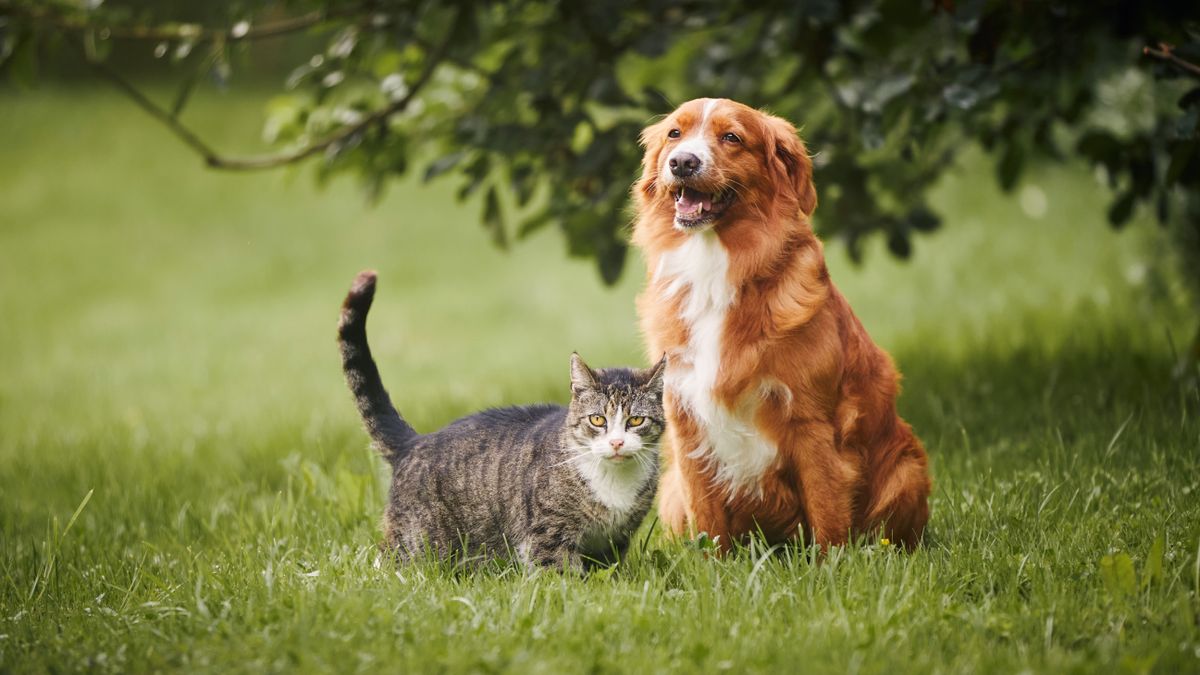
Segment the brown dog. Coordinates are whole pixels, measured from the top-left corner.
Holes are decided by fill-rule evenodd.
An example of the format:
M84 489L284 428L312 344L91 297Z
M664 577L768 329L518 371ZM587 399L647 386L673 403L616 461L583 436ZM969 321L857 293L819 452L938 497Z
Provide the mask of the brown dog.
M688 102L643 132L643 174L635 189L638 211L633 241L644 251L649 277L637 304L650 355L669 354L666 405L670 429L659 499L661 519L674 533L706 531L728 548L732 541L757 530L774 542L801 535L824 546L843 543L853 534L877 531L909 548L918 544L927 520L929 485L926 454L909 426L895 412L899 378L888 355L874 344L828 276L822 248L808 221L817 203L810 159L792 124L726 99L700 99Z

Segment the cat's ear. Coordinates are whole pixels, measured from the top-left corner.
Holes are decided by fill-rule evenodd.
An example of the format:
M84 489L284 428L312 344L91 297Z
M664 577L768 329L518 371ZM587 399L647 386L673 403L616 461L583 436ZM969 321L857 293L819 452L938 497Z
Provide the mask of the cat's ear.
M577 392L597 388L597 381L593 372L577 353L572 353L571 360L571 386L572 392Z
M651 368L641 372L646 382L642 386L643 389L649 390L658 394L662 394L664 375L668 360L667 355L664 353L658 363Z

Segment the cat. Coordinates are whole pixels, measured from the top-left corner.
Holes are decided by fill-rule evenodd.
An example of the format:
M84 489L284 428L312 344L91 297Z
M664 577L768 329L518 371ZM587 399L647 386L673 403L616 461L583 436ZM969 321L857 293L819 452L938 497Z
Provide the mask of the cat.
M468 560L513 556L528 567L557 567L583 572L596 564L613 564L627 549L631 537L652 504L658 480L659 462L658 443L664 427L662 392L666 358L648 370L617 368L591 370L576 353L570 360L571 401L568 406L541 404L487 410L458 420L431 434L418 434L394 408L369 350L365 325L376 287L376 273L364 270L356 278L344 302L339 325L339 340L345 376L373 444L393 470L384 521L385 543L403 561L431 551L443 558Z

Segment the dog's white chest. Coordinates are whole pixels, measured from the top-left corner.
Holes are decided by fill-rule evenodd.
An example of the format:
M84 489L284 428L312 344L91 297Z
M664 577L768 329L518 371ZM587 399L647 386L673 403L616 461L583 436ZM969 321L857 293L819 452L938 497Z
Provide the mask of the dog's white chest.
M758 431L753 421L760 401L752 393L732 412L713 397L721 362L723 331L727 314L736 297L736 291L728 281L728 254L712 231L691 235L683 245L661 257L654 279L664 282L664 293L668 298L682 293L681 317L689 329L689 337L683 352L673 359L665 377L666 385L702 427L706 439L698 448L679 448L691 457L711 461L718 480L728 486L733 495L745 490L755 491L763 474L775 459L778 449Z

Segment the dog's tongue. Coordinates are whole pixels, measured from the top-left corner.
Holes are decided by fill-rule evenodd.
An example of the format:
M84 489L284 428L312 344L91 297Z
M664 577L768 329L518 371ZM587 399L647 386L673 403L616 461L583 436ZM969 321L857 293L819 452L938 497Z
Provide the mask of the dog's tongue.
M705 211L711 210L711 196L707 194L685 187L682 192L681 196L676 200L675 205L677 215L685 217L696 217L700 215Z

